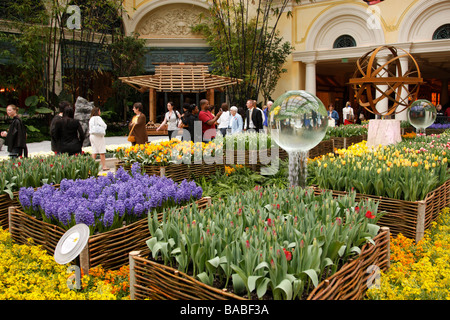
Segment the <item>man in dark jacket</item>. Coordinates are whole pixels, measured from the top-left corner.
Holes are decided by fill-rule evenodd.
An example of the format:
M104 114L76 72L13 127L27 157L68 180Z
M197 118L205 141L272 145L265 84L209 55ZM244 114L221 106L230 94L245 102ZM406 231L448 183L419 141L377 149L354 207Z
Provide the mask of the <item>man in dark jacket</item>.
M26 128L21 120L18 115L18 107L14 105L8 105L6 109L7 113L9 117L13 118L9 128L7 132L3 131L0 136L5 137L5 143L8 147L8 151L11 158L16 158L22 156L27 157L28 155L27 147L26 142Z
M59 113L54 116L50 125L50 132L54 132L54 129L56 121L62 119L65 107L69 107L71 106L69 102L65 101L61 101L59 105ZM60 151L59 149L58 151L57 145L58 143L55 136L53 135L51 135L51 150L56 153L59 153Z
M55 125L52 130L51 135L55 137L56 141L56 145L58 152L65 153L70 155L81 154L82 150L82 144L85 137L84 132L78 120L74 119L74 112L73 107L69 106L64 109L63 115L62 119L55 121Z
M256 108L256 101L249 99L247 102L246 106L247 106L246 116L244 128L246 130L254 130L257 132L263 132L263 114L261 110Z

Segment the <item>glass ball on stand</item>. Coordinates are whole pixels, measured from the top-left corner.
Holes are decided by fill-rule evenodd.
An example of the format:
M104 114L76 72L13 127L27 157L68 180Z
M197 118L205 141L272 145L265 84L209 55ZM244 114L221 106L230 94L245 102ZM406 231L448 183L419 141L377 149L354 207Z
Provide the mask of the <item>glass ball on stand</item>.
M320 143L324 138L327 131L328 123L327 111L323 103L314 95L302 90L297 90L293 91L288 91L275 100L269 115L268 124L268 131L275 142L289 154L289 181L291 186L298 186L305 187L306 185L308 151Z
M437 116L437 112L435 106L429 101L424 99L420 99L413 102L408 109L407 114L407 118L411 125L416 128L417 133L425 133L425 129L431 125L435 122Z

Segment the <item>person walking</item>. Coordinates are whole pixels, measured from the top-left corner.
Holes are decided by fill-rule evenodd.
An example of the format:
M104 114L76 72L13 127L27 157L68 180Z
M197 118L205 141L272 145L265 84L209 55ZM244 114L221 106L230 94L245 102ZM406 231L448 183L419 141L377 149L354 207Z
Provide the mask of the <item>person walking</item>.
M8 131L1 132L1 136L5 138L5 145L7 145L7 150L11 158L16 158L21 156L28 157L28 154L26 142L27 135L25 126L20 118L18 114L18 107L12 104L7 106L6 111L8 116L12 118L12 121L9 127Z
M200 102L200 111L198 115L198 119L202 122L202 138L203 142L209 142L216 137L216 131L215 124L216 122L222 114L222 110L220 110L215 116L211 113L210 108L209 101L206 99L202 99Z
M56 146L57 150L61 153L66 153L70 155L81 154L82 150L82 146L85 136L84 131L79 121L74 118L74 110L72 106L66 106L64 109L62 118L56 121L54 126L51 131L51 135L55 137L56 141Z
M129 140L133 146L137 144L144 144L148 142L148 137L146 127L146 117L143 111L143 106L141 102L136 102L133 106L133 111L135 114L130 122L128 126L129 128Z
M229 123L230 133L233 134L239 133L242 132L243 128L243 121L242 116L238 113L238 109L236 106L232 106L230 109L230 119Z
M350 102L348 101L342 111L343 114L344 124L350 124L354 123L354 112Z
M337 111L333 109L335 108L334 107L331 103L328 108L328 119L331 120L331 124L332 123L334 119L334 125L332 126L338 126L339 122L339 115Z
M192 113L194 105L190 105L186 102L183 106L183 113L181 116L181 120L179 126L181 128L183 128L182 139L184 141L191 141L195 142L194 139L194 122L196 118Z
M50 127L50 132L52 132L56 122L57 121L61 119L62 119L63 114L65 107L70 107L70 103L67 101L63 101L59 103L59 113L54 116L51 122ZM51 150L57 154L59 153L59 150L57 150L57 145L56 136L55 138L52 134L51 136Z
M95 159L98 153L100 156L100 161L103 171L110 170L106 165L106 161L105 157L106 151L105 135L106 133L107 125L101 117L101 110L97 107L93 107L90 118L89 123L89 131L90 135L89 138L91 143L92 151L92 158Z
M222 136L226 136L229 125L230 115L230 113L228 109L228 105L227 103L223 103L221 106L221 110L223 111L221 115L217 121L219 131L221 132Z
M245 121L244 130L254 130L257 132L262 132L263 130L263 114L262 110L256 108L256 101L251 99L249 99L246 104L247 108Z
M177 110L175 108L173 102L168 102L167 107L168 111L166 113L163 121L160 126L155 130L158 131L166 124L168 125L168 136L169 140L176 137L177 133L178 133L179 127L178 127L181 116Z
M263 125L264 129L264 133L265 131L267 134L268 126L268 119L270 110L274 102L269 100L265 106L263 107L264 119Z

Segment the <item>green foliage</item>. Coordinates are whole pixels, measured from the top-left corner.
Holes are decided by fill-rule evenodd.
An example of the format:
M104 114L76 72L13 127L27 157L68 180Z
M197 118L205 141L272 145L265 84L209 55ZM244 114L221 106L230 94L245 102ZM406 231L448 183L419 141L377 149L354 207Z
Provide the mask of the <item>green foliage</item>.
M324 278L336 272L339 266L358 254L362 245L370 241L377 233L379 228L375 224L381 213L377 211L377 203L371 200L355 202L355 193L335 199L330 192L315 196L312 189L268 187L230 195L227 199L215 199L209 207L201 210L195 205L177 210L169 209L163 213L162 222L158 222L157 215L149 215L148 223L151 237L147 242L153 258L161 258L165 264L174 265L183 272L190 272L201 281L211 285L218 282L220 288L226 287L230 280L236 294L246 295L250 299L254 293L260 299L269 294L275 299L301 299Z
M368 126L366 125L348 124L350 125L343 125L332 127L331 126L327 127L327 131L324 140L327 140L333 137L347 137L364 135L368 133Z
M18 191L22 187L39 187L47 183L59 184L62 179L86 179L91 176L96 176L100 169L100 164L90 157L81 155L75 156L69 156L65 154L43 157L11 159L5 160L0 162L0 194L8 193L12 198L12 192Z
M212 65L216 74L240 79L244 82L231 88L231 100L233 104L245 105L245 99L258 97L261 92L266 100L274 90L281 73L286 72L282 67L292 50L291 45L280 37L276 27L284 9L289 1L281 1L280 6L275 7L274 3L266 1L236 0L232 1L212 1L210 8L210 15L202 22L194 27L193 31L203 35L212 49L211 53L215 59ZM255 13L251 17L253 9Z

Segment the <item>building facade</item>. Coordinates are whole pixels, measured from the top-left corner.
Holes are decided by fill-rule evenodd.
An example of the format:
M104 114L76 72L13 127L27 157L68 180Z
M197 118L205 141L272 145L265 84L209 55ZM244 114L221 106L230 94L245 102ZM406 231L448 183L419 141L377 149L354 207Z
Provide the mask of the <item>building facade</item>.
M291 14L285 14L278 26L282 36L293 45L294 51L286 63L287 73L283 74L273 95L277 97L286 91L301 89L314 93L327 105L333 103L339 112L349 100L355 108L354 93L348 83L355 71L357 59L367 52L381 45L391 45L411 53L419 64L425 83L421 88L420 97L445 106L448 102L448 80L450 76L450 0L386 0L375 5L369 5L361 0L302 0L291 2L287 9ZM128 34L135 32L147 40L148 46L152 49L146 59L146 70L151 73L156 62L208 62L212 58L207 55L209 45L200 37L192 33L189 26L195 23L201 13L207 14L208 0L125 0L126 14L125 27ZM406 119L406 113L396 114L397 119ZM386 98L381 104L388 103Z

